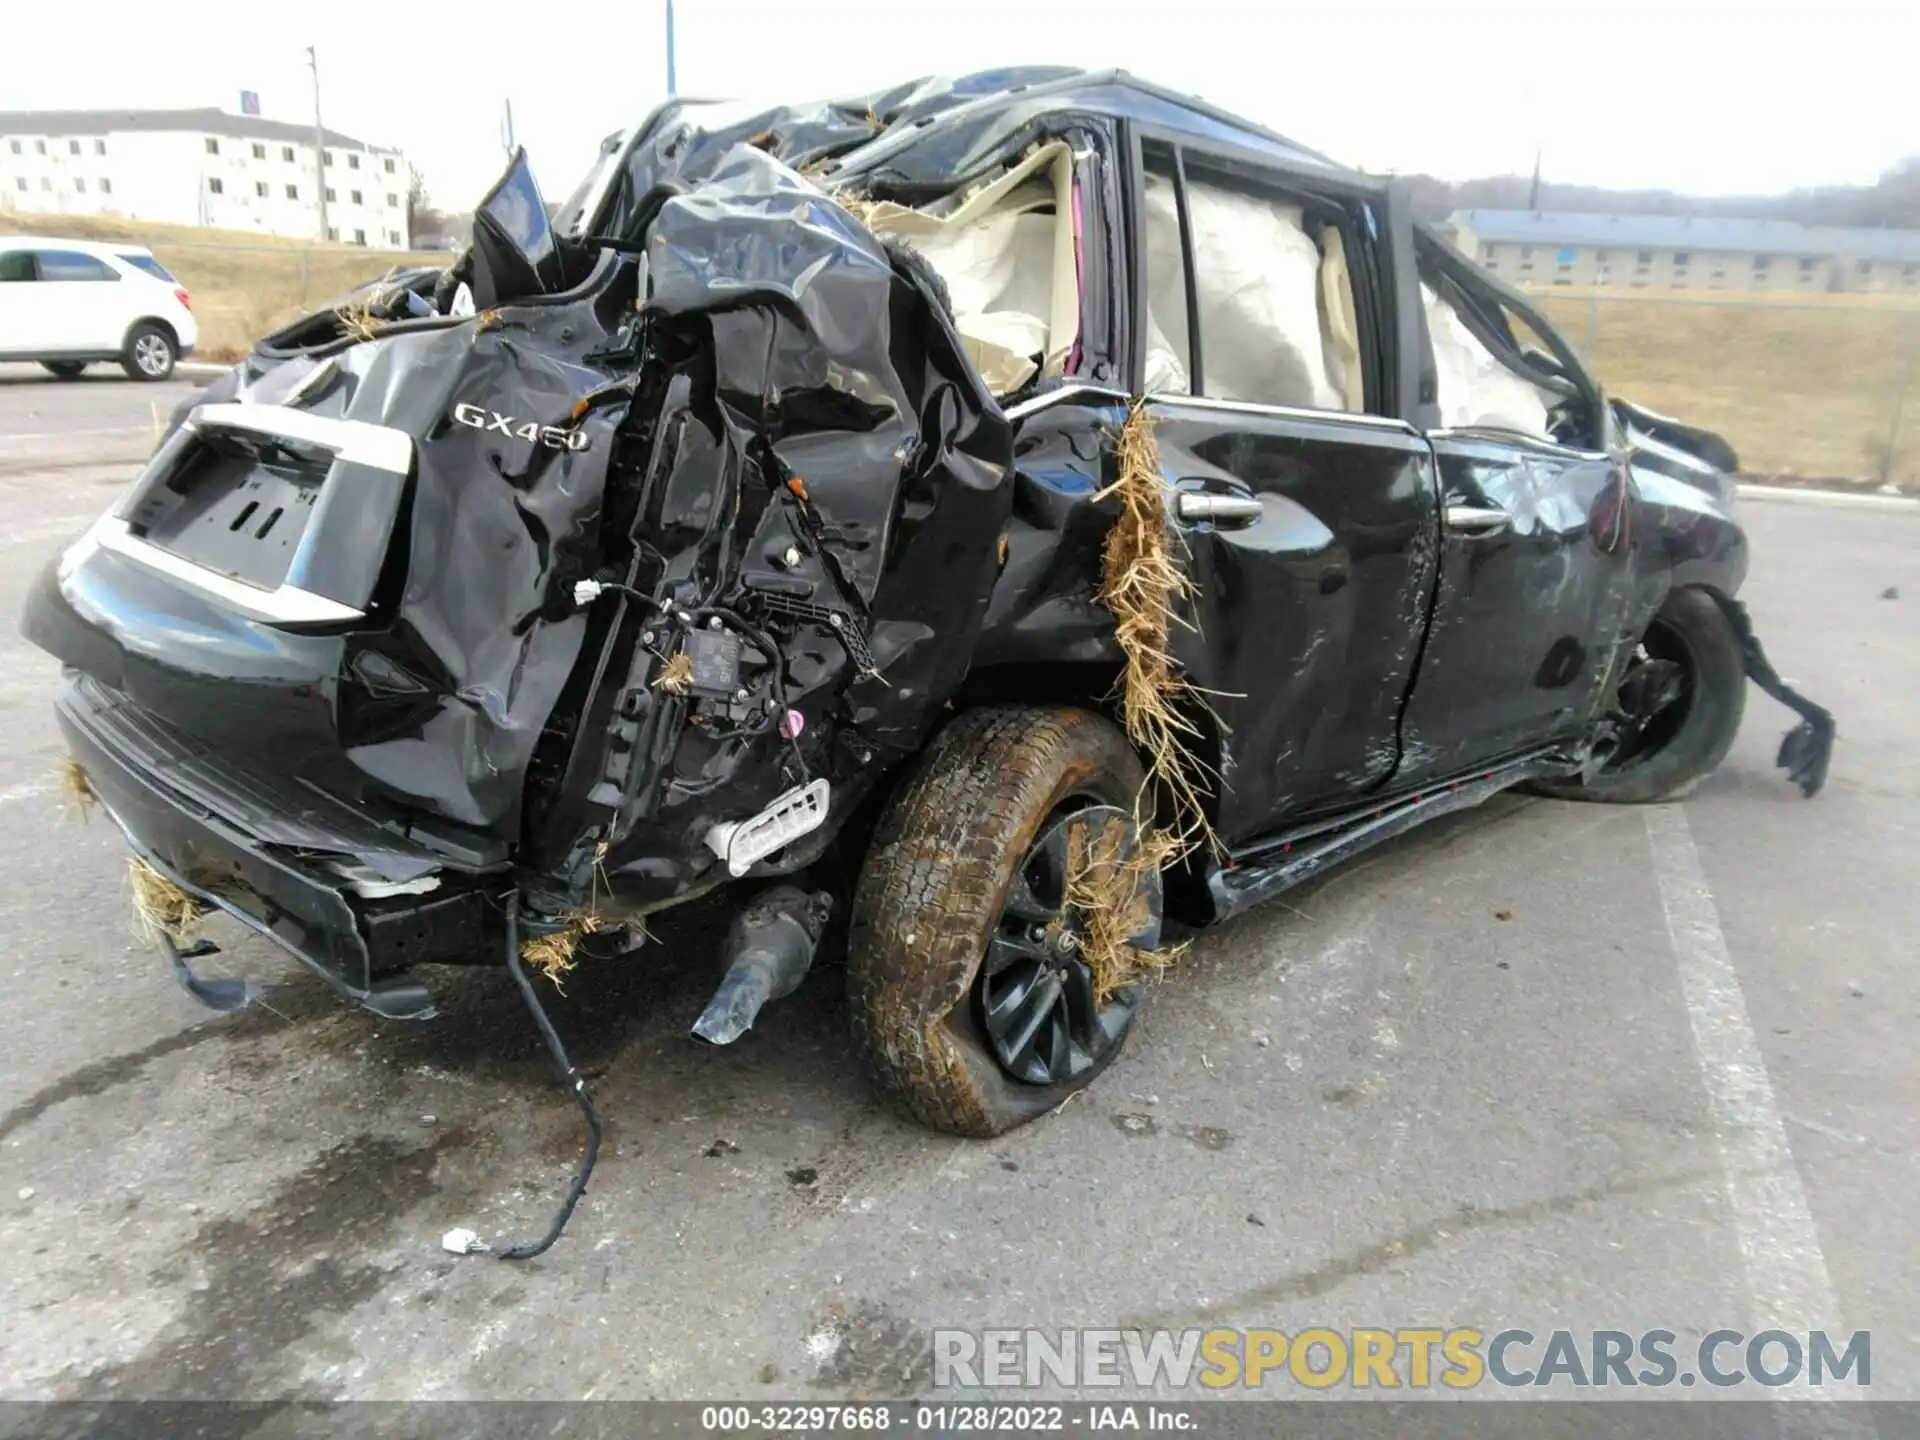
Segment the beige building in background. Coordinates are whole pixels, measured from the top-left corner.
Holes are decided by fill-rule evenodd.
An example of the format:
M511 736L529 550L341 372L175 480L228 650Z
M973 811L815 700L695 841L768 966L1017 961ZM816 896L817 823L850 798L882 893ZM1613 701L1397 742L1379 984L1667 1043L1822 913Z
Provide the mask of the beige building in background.
M325 131L323 165L316 163L314 128L210 108L190 110L0 112L0 208L47 214L108 216L191 226L217 227L299 238L319 237L321 174L325 176L327 240L399 251L410 246L406 200L409 171L404 155L395 148L372 145L337 131Z
M1866 291L1920 294L1920 233L1887 229L1813 227L1782 221L1723 218L1518 211L1467 210L1454 213L1450 222L1458 247L1506 282L1523 287L1780 292Z

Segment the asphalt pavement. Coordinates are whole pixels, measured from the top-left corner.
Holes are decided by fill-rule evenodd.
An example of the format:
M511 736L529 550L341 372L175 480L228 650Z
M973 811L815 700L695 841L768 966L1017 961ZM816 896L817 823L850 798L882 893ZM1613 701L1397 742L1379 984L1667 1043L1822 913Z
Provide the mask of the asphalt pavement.
M1746 597L1779 669L1839 714L1841 738L1827 792L1806 801L1771 764L1790 715L1754 690L1734 753L1683 805L1641 810L1508 797L1410 836L1201 940L1153 993L1124 1056L1090 1091L1054 1115L992 1143L937 1138L879 1110L852 1063L839 970L828 964L730 1050L702 1049L686 1033L714 983L720 921L710 909L677 919L636 956L580 968L553 1010L597 1092L609 1134L594 1185L557 1249L524 1266L442 1252L442 1232L467 1225L498 1246L542 1231L578 1156L579 1122L504 972L449 973L442 1019L406 1026L346 1008L267 945L222 927L230 969L273 982L266 1005L233 1019L200 1011L130 934L124 848L109 822L64 816L50 697L56 666L12 633L0 642L0 909L8 990L0 1022L0 1392L10 1397L795 1398L923 1393L933 1325L1455 1327L1871 1330L1874 1394L1920 1399L1920 1059L1916 1059L1916 766L1909 727L1920 692L1920 517L1858 508L1747 504L1755 564ZM0 610L16 616L31 576L108 503L185 384L134 385L109 372L68 385L0 366Z

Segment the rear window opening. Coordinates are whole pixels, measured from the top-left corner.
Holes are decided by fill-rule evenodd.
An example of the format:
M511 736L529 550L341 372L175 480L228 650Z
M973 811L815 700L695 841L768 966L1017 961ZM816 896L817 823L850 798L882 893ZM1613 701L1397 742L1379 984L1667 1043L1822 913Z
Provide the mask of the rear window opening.
M908 245L934 268L948 288L955 325L971 362L994 395L1011 395L1034 380L1067 374L1079 340L1080 307L1077 200L1072 149L1065 140L1042 143L998 176L918 208L846 194L836 197L879 237Z
M178 284L177 279L165 266L150 254L117 253L117 258L153 277L170 284Z
M1420 286L1422 306L1434 369L1440 428L1506 431L1583 448L1595 448L1602 441L1589 403L1554 352L1554 345L1523 315L1494 295L1476 292L1430 261L1422 265Z
M1326 207L1201 173L1193 160L1154 155L1143 179L1146 280L1145 385L1147 392L1329 411L1364 410L1363 363L1351 276L1338 216Z

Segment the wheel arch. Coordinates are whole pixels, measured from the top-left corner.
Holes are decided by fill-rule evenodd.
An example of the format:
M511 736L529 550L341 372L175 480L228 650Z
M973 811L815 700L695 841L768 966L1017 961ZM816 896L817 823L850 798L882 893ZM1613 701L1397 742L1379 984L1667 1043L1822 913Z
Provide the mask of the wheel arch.
M952 700L956 711L986 704L1068 705L1098 713L1124 732L1122 697L1124 667L1119 660L1022 660L980 667L970 672ZM1193 703L1183 707L1183 716L1194 727L1188 746L1205 782L1201 789L1212 821L1217 819L1217 777L1224 777L1228 763L1223 727L1214 712L1203 704ZM1136 753L1151 774L1151 758L1135 747Z
M130 345L136 331L144 326L151 326L160 330L164 333L177 353L180 348L180 338L176 327L162 316L148 314L140 316L129 323L124 332L121 346L122 352Z

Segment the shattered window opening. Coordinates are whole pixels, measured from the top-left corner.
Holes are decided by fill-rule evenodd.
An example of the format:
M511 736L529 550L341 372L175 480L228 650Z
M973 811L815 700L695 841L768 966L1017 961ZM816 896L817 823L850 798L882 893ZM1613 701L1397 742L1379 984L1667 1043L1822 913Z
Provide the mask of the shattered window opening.
M1143 181L1147 311L1145 387L1149 393L1202 394L1207 398L1330 411L1364 410L1362 358L1352 284L1341 229L1314 208L1276 191L1265 192L1196 170L1182 153L1166 158L1150 155Z
M1445 271L1433 271L1423 259L1420 296L1433 355L1440 429L1502 430L1578 446L1598 444L1595 422L1547 342L1524 318L1496 296L1470 291Z
M839 197L876 236L908 245L933 267L947 287L954 321L972 363L995 395L1013 394L1033 379L1063 376L1079 337L1081 302L1073 152L1067 141L1056 139L1038 145L997 176L920 207L870 200L850 192Z

